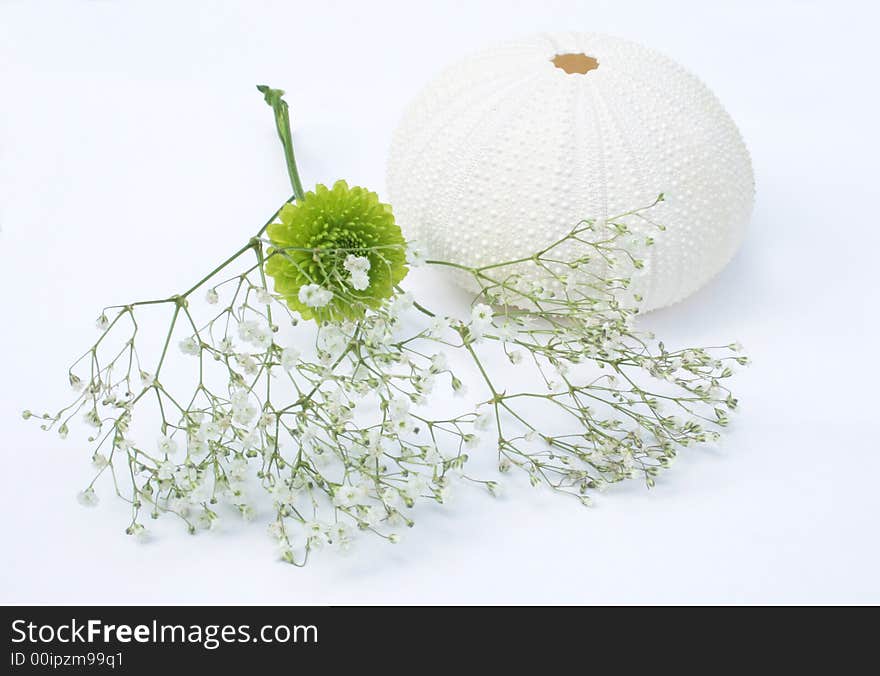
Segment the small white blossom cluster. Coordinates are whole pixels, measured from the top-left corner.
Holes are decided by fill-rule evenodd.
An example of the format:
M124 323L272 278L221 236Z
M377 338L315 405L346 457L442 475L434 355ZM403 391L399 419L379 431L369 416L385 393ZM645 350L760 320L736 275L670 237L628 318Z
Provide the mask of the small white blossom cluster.
M344 269L349 273L349 283L355 290L362 291L366 290L369 286L370 282L368 274L371 266L369 259L364 256L356 256L352 254L348 254L344 260L343 265Z
M369 258L362 255L347 254L343 260L342 266L347 276L346 282L356 291L366 291L370 285L369 273L371 265ZM321 308L326 306L333 300L334 294L332 290L324 288L318 284L313 283L303 285L298 291L298 300L305 305L312 308Z
M100 338L72 367L67 377L77 398L56 414L42 414L43 426L67 437L70 421L78 416L92 429L94 480L76 497L83 506L97 505L96 480L109 473L117 492L132 504L132 518L126 531L141 541L150 537L142 516L177 515L191 532L218 528L224 510L246 519L269 513L269 531L283 560L302 566L316 549L328 546L348 549L358 533L371 533L396 543L403 528L413 525L413 507L422 501L446 502L456 476L484 486L493 495L501 494L501 483L464 475L468 454L490 444L502 473L521 469L534 485L545 484L590 504L592 493L618 481L641 477L649 486L684 446L715 440L738 403L723 382L748 361L739 345L673 351L632 328L635 298L626 298L629 277L640 267L627 226L611 218L605 222L582 222L556 244L536 253L526 264L540 267L546 283L523 282L523 259L474 269L440 261L430 262L469 276L481 290L464 318L443 316L401 290L357 321L308 325L268 291L263 271L266 243L258 236L189 292L169 298L107 308L97 319ZM165 305L171 316L163 351L149 364L139 349L137 316L143 306ZM447 353L455 351L470 367L466 376L479 402L455 415L430 415L437 387L461 396L467 391L462 375L453 372ZM342 259L346 283L357 292L370 287L370 261L363 251L352 251ZM175 341L193 380L181 390L164 385ZM535 386L511 386L503 369L488 367L492 351L534 378ZM333 300L333 292L311 283L299 289L300 302L319 308ZM553 249L571 239L581 243L585 254L576 261L559 262ZM158 429L141 435L132 423L147 406L158 416ZM240 256L255 252L259 263L216 283ZM411 243L406 254L410 266L425 262L424 254ZM204 288L205 316L190 301ZM300 340L282 339L282 325L295 328Z
M324 288L317 284L308 284L303 286L299 289L298 296L300 302L309 307L318 308L326 306L333 298L333 292Z
M408 264L412 267L420 267L426 263L426 255L425 251L419 243L411 240L407 245L406 252L406 259Z

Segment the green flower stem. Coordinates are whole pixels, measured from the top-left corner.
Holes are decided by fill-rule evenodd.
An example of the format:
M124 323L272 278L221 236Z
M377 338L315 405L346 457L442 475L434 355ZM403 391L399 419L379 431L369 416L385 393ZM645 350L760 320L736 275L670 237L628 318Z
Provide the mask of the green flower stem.
M273 89L265 85L258 85L257 89L264 94L265 101L273 108L278 135L283 145L287 169L296 200L303 200L304 192L297 167L293 148L288 105L283 99L284 90Z
M262 246L259 239L271 223L275 221L284 205L282 204L264 224L255 236L250 239L247 244L242 247L200 280L184 293L180 296L185 298L198 289L207 281L242 255L251 249L256 250ZM297 196L295 195L286 200L284 204L290 203ZM173 298L168 300L174 300Z
M156 378L158 378L162 365L164 362L180 310L180 304L176 304L175 308L165 340L161 355L156 370Z
M252 238L243 246L208 273L183 293L174 295L170 297L132 302L124 305L115 305L106 307L105 310L118 309L123 310L112 322L104 334L108 333L113 324L132 307L168 303L179 303L188 297L219 272L234 262L241 256L247 252L261 247L260 237L264 234L269 225L275 221L284 205L294 201L297 197L292 194L272 215Z

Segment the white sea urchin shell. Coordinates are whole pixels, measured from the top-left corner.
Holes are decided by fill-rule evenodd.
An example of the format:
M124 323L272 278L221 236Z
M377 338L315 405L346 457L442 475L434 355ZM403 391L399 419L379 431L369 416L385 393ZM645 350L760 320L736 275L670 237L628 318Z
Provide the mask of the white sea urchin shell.
M675 303L695 291L723 268L738 248L753 207L754 181L749 155L735 124L709 89L675 62L651 50L624 40L599 34L558 34L537 36L510 43L468 58L449 68L426 87L409 108L394 135L388 166L388 191L397 218L408 238L419 240L433 256L472 266L522 257L562 237L578 220L607 217L649 204L663 191L667 199L647 215L668 227L647 253L648 272L635 280L635 291L645 297L641 308L648 310ZM649 225L633 218L629 224L638 232L649 233ZM579 55L569 64L556 57L566 54Z

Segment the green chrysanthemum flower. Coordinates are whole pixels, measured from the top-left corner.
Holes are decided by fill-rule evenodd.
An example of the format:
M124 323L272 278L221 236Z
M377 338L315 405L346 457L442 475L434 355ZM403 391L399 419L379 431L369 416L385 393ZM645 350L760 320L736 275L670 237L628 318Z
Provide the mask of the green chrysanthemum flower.
M331 189L321 184L295 203L285 205L279 213L279 221L270 225L266 231L273 245L265 267L266 273L273 278L275 291L284 298L289 307L299 312L303 318L324 321L356 320L362 317L368 308L378 308L383 300L391 296L394 288L407 274L405 241L389 206L380 202L376 193L360 187L350 187L341 179Z

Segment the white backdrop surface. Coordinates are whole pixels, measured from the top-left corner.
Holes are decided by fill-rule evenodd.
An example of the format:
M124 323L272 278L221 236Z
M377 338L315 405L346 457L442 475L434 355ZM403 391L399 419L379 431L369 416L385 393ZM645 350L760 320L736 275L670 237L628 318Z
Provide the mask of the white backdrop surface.
M0 602L79 603L407 603L560 602L565 603L880 602L880 445L877 440L877 256L878 102L871 65L877 12L869 2L543 2L64 2L0 2L0 283L3 319L0 466ZM21 421L22 408L53 408L67 397L64 369L94 338L93 316L105 304L171 293L240 243L289 192L270 113L252 87L262 81L288 90L301 173L307 185L342 178L383 191L387 143L407 101L445 64L489 43L544 30L600 31L621 35L663 51L696 73L714 90L739 125L753 157L757 186L756 209L744 246L729 267L697 296L641 320L673 346L744 342L755 364L734 380L743 408L720 449L687 451L651 492L637 484L607 491L590 511L565 498L513 483L501 500L463 488L448 509L424 509L400 546L361 541L345 557L325 551L303 571L279 563L262 526L236 527L190 539L173 523L144 546L123 535L128 512L105 485L98 509L82 509L73 498L91 474L84 434L63 441ZM436 282L414 274L412 285L430 294Z

